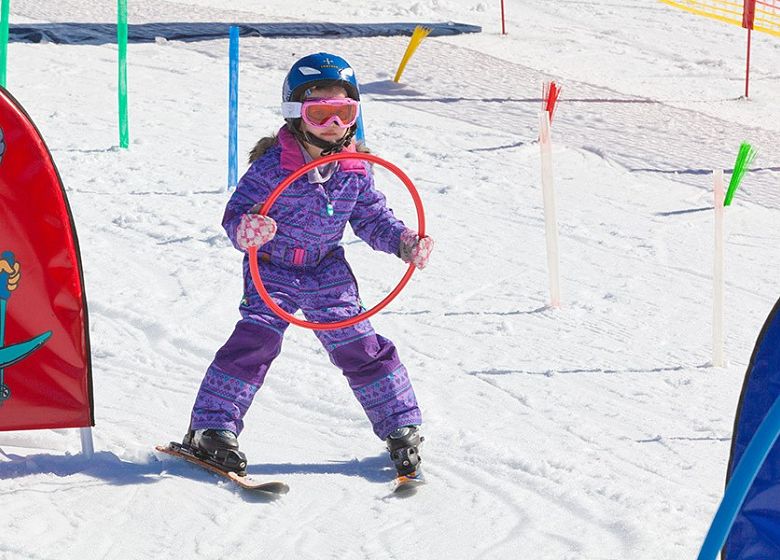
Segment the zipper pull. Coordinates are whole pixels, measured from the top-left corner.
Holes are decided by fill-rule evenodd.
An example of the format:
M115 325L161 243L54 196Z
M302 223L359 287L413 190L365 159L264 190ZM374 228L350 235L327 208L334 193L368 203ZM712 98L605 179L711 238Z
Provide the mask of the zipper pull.
M327 214L330 218L331 217L334 215L334 209L332 203L330 201L327 203L326 210Z

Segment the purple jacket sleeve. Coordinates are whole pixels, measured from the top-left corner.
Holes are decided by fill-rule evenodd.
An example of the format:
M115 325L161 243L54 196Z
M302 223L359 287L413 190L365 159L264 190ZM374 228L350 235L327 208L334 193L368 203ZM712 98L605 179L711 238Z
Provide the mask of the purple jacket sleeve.
M354 232L374 249L398 255L401 234L406 228L402 221L396 218L391 210L386 205L386 197L374 187L373 175L369 172L364 181L350 219L350 223Z
M267 198L271 192L264 177L264 172L260 169L259 161L254 163L240 180L226 207L223 217L222 225L233 245L237 249L241 250L237 243L236 235L238 226L243 215L250 212L255 206L259 207Z

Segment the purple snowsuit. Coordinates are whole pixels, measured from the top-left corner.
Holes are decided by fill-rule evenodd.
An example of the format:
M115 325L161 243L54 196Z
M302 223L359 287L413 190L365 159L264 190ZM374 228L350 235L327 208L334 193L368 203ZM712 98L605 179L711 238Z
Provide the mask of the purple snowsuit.
M385 204L385 197L374 188L372 175L362 160L342 160L333 174L324 184L310 183L306 175L293 182L276 201L269 213L279 226L275 238L259 248L259 267L266 289L277 304L291 314L301 308L308 321L331 322L354 316L362 310L356 282L339 243L347 223L374 249L397 255L401 234L405 227ZM244 259L244 297L239 308L241 318L229 339L217 353L203 380L192 411L191 429L213 428L230 430L237 434L243 429L243 419L273 360L280 352L284 331L289 325L265 305L253 286L246 253ZM406 369L400 361L393 343L377 334L367 320L347 328L315 331L334 365L342 369L353 392L364 409L378 438L384 439L398 427L421 424L421 416ZM241 216L266 199L281 181L305 162L300 145L286 128L281 128L275 145L253 163L241 180L227 205L222 224L237 249L236 233ZM333 208L332 217L327 211L329 203Z

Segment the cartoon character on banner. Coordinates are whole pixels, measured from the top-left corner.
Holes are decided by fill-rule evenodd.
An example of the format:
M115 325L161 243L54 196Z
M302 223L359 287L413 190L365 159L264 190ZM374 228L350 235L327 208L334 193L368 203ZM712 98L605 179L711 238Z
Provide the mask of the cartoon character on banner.
M43 345L52 333L48 331L26 342L5 346L6 321L8 302L13 292L18 288L21 275L21 264L17 261L11 251L5 251L0 254L0 405L11 397L10 387L5 383L5 369L23 360ZM5 153L5 143L2 129L0 129L0 164Z

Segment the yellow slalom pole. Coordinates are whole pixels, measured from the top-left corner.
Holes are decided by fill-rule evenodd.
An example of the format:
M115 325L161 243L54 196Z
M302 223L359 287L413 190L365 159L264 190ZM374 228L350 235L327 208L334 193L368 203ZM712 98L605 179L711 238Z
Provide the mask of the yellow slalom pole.
M431 33L432 29L420 26L417 26L412 35L409 43L397 70L393 81L398 83L405 68L407 63L423 40L425 38Z

